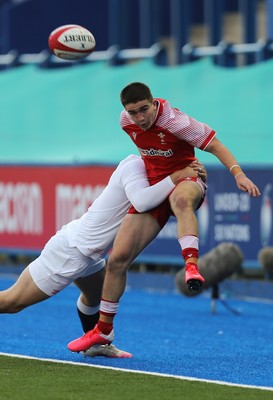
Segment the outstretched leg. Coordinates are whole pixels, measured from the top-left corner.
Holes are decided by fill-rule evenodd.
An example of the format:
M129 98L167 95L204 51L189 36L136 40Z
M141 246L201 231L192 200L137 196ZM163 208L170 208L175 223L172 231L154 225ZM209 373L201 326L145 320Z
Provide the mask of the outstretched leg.
M39 289L34 282L31 276L28 267L23 271L14 285L9 288L5 290L0 292L0 313L16 313L31 305L32 305L47 299L49 296Z

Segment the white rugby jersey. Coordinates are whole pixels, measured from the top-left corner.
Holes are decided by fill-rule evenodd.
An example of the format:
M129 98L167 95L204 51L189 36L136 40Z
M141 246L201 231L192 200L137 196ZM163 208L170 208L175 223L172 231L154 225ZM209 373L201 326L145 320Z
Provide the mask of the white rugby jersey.
M165 199L175 186L169 176L156 184L150 187L144 163L140 157L135 155L130 155L121 162L113 173L105 189L89 208L87 212L78 219L72 221L62 228L66 232L69 245L77 247L81 253L93 259L98 259L104 257L111 247L116 234L121 223L131 204L140 212L144 212L157 206Z

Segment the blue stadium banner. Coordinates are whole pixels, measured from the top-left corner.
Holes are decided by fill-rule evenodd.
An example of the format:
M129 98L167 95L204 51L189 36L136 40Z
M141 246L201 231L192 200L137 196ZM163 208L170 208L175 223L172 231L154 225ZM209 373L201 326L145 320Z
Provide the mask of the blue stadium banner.
M197 212L199 231L200 257L221 243L226 242L231 242L239 246L244 256L244 267L259 267L258 256L259 251L264 247L273 245L272 224L273 182L273 168L256 168L243 168L248 177L256 183L261 192L261 196L258 198L251 197L246 193L239 190L232 175L225 169L208 168L208 188L205 201L202 206ZM158 237L144 250L137 260L144 262L173 264L174 265L183 265L180 247L177 241L177 225L176 220L173 216L160 233Z

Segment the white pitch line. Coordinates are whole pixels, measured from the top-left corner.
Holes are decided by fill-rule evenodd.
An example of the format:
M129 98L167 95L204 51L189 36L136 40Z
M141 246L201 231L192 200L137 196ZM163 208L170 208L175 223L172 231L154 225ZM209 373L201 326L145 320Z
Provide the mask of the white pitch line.
M78 366L78 365L82 366L95 368L102 369L106 369L124 372L131 373L143 374L147 375L178 379L180 380L195 381L220 385L235 387L254 389L261 390L269 391L273 391L273 387L259 386L242 384L238 384L230 382L197 378L185 376L181 376L161 373L126 369L114 367L88 364L81 362L77 362L61 360L42 358L17 354L12 354L0 352L0 355L12 357L50 362L62 364L66 364Z

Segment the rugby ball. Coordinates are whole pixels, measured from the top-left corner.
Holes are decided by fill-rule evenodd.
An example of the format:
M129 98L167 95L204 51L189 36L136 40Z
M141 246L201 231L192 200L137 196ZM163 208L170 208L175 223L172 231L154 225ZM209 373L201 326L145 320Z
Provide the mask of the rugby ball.
M95 48L96 44L95 38L91 32L82 26L70 24L61 26L51 32L48 39L48 45L52 53L56 56L63 59L68 60L77 60L87 56L93 52Z

